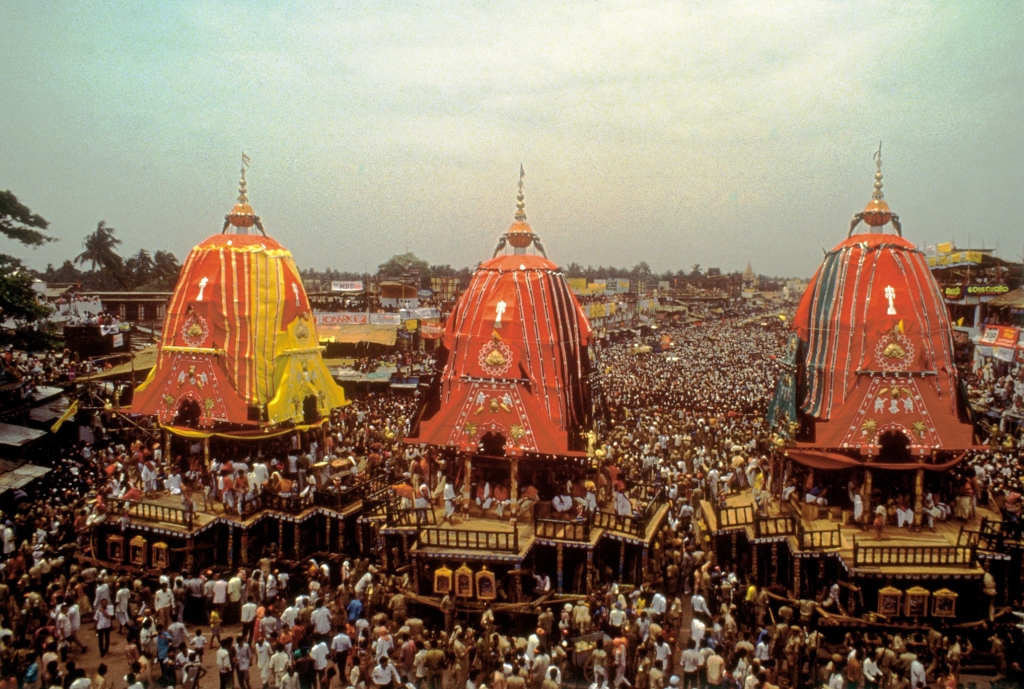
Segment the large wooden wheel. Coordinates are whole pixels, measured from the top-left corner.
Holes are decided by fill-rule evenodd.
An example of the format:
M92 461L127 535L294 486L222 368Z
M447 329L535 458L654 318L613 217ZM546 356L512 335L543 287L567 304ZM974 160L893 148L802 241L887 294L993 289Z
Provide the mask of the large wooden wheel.
M591 653L588 658L583 667L583 673L585 678L588 683L593 683L595 679L595 673L596 657L594 653Z

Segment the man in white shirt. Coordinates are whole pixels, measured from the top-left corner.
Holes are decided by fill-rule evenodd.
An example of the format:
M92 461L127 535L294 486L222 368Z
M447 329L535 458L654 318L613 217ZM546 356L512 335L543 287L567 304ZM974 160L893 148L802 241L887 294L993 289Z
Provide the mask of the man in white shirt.
M697 617L691 619L691 638L694 642L699 644L701 640L706 632L706 624Z
M225 612L225 608L227 601L228 584L219 573L215 575L212 585L212 601L214 609L217 611L223 621Z
M261 688L265 689L268 686L270 678L270 659L272 650L272 646L266 638L262 638L255 646L256 660L257 668L260 674Z
M401 679L395 668L390 664L387 656L381 656L378 664L371 673L371 680L377 688L389 687L393 682L397 684L401 684Z
M174 596L167 583L164 581L154 595L154 606L156 611L158 623L162 625L166 628L170 626L171 612L174 606Z
M325 680L326 678L326 670L328 666L328 661L329 651L326 642L322 641L317 641L310 650L309 655L313 659L315 668L320 679L320 686L326 686Z
M280 647L271 655L269 663L269 671L271 676L268 683L271 686L275 686L279 687L287 669L290 663L289 658L283 647Z
M241 624L241 631L244 641L247 643L251 642L253 636L256 612L257 612L257 607L252 596L249 596L247 601L241 608L240 618Z
M220 689L227 689L231 683L232 674L234 670L230 651L222 644L216 652L215 660L220 679Z
M236 689L250 689L250 668L252 656L252 652L251 648L244 640L241 636L235 637L235 643L233 648L234 660L234 667L237 679L237 684Z
M332 624L332 618L330 610L324 606L322 600L318 600L312 613L310 619L314 627L314 637L317 641L326 643L330 635Z
M694 614L702 614L710 618L712 617L711 613L703 596L699 593L696 593L691 596L691 607Z
M341 668L345 667L347 656L352 646L352 640L344 631L340 631L334 637L331 642L330 649L332 651L336 665Z
M650 611L654 621L660 623L662 618L661 616L665 613L667 606L667 601L665 596L659 592L655 592L655 593L651 600Z

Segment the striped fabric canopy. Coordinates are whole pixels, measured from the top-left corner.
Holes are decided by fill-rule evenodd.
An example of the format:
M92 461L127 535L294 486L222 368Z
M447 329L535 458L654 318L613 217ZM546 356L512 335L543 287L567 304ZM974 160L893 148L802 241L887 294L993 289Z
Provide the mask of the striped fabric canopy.
M958 382L953 360L951 329L944 300L921 251L901 236L878 233L853 234L827 254L803 297L793 323L800 342L798 393L801 411L814 419L814 446L863 449L878 446L881 435L889 430L904 434L918 451L972 447L972 426L960 420L957 401Z
M476 452L492 438L509 454L535 453L556 455L585 454L586 441L580 436L591 420L589 385L590 362L587 349L591 341L591 326L556 265L539 255L502 255L481 264L447 321L437 368L438 373L409 441Z
M346 404L343 393L323 363L311 309L291 253L267 236L226 233L212 236L194 248L184 264L165 319L157 363L147 380L136 390L132 412L157 415L162 423L171 425L186 401L199 406L199 426L209 427L217 423L256 425L309 422L311 416L326 416L331 409Z

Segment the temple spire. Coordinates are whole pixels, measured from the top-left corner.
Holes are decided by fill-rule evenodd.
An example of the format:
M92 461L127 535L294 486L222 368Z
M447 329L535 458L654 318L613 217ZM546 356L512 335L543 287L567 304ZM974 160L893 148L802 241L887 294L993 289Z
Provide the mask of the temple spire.
M883 190L882 157L882 142L880 141L878 149L873 155L876 165L875 181L871 199L863 211L854 215L850 225L848 236L852 236L854 230L861 221L874 228L879 228L891 222L898 235L902 236L902 230L898 214L892 212L884 198Z
M243 151L241 155L242 157L242 161L240 174L238 203L248 203L247 193L246 170L252 160Z
M521 164L520 169L520 176L518 184L518 188L515 219L518 222L525 222L527 217L524 210L525 206L524 186L525 172L522 162Z
M882 142L880 141L878 150L873 156L876 162L876 170L874 187L874 191L872 195L872 199L880 199L885 198L882 189L883 185L882 181L883 177L881 169L882 165Z

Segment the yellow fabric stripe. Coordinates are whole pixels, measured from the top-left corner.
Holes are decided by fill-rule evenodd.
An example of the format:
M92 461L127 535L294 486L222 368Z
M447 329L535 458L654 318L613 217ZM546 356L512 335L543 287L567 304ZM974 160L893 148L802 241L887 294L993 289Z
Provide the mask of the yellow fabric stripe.
M234 363L233 372L236 391L243 397L244 391L238 390L239 382L239 363L242 358L241 343L241 327L239 321L238 276L238 256L233 253L230 257L231 262L232 290L231 309L230 313L235 327L234 344Z
M268 249L264 247L256 245L239 247L233 246L225 246L196 246L191 252L198 253L213 251L225 251L237 253L262 253L272 257L291 257L290 251L283 249Z
M202 439L214 437L244 441L248 440L257 441L293 433L297 431L307 431L320 428L327 419L322 419L311 424L296 425L286 429L275 430L257 434L253 433L248 434L240 433L203 431L163 424L159 424L162 429L181 437L196 439Z
M218 277L218 284L220 285L221 299L222 304L221 311L224 316L224 322L226 331L223 345L224 349L228 349L231 341L231 328L227 303L226 287L225 283L228 275L225 262L225 251L219 252L220 264L220 273ZM237 386L237 377L231 381L233 385Z

